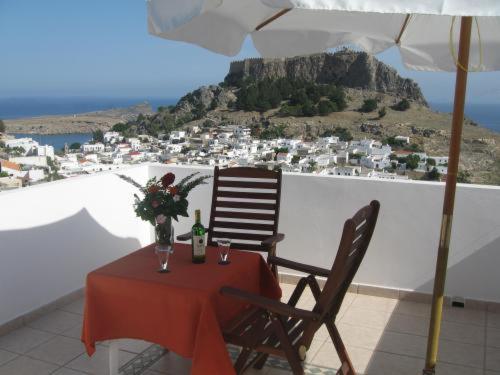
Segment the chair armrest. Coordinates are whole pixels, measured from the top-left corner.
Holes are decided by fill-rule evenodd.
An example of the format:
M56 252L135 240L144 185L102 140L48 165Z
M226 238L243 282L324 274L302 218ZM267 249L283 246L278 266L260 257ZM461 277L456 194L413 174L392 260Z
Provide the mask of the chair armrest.
M223 295L238 299L246 302L254 306L262 308L270 312L286 317L291 317L301 319L306 319L315 321L320 319L320 315L314 312L296 308L284 303L265 297L257 295L238 289L227 286L220 289L220 293Z
M272 247L285 238L285 235L281 233L278 233L278 234L271 236L267 238L261 242L262 246L268 247Z
M331 271L327 269L325 269L318 267L300 263L292 261L278 257L270 255L267 259L270 264L280 266L291 269L311 274L316 276L327 277L330 275Z
M192 232L189 232L184 234L176 236L177 241L187 241L192 239Z

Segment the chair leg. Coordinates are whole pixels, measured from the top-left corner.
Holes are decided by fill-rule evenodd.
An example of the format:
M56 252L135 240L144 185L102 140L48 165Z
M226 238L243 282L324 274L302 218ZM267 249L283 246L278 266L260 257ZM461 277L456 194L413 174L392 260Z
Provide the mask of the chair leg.
M269 356L269 354L265 353L260 353L256 359L255 364L254 362L253 368L258 369L256 370L261 370L265 364Z
M338 331L333 321L327 320L325 324L328 330L333 343L341 361L341 368L342 372L339 374L346 375L356 375L355 371L344 344ZM345 372L346 367L349 372Z
M245 365L252 351L248 348L242 348L242 350L237 359L234 365L235 372L239 375L243 373L245 369Z
M296 350L294 349L289 337L286 329L286 325L284 319L279 316L273 316L272 318L276 333L279 339L281 346L284 351L288 361L292 369L293 375L304 375L304 370L303 370L300 358Z

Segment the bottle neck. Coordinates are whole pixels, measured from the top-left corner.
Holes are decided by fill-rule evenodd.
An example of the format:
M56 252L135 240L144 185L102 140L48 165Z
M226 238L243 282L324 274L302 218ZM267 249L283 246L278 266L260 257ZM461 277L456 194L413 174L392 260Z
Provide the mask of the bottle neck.
M196 210L195 213L195 222L196 224L200 224L201 222L201 215L199 210Z

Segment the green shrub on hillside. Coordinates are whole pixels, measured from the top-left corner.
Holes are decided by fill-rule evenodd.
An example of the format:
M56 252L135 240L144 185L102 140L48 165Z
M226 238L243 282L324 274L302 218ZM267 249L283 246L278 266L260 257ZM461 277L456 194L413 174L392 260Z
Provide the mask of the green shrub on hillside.
M376 108L377 110L378 102L376 99L365 99L362 106L360 109L361 112L365 112L365 113L374 111Z
M332 112L344 110L347 106L344 91L332 84L319 84L298 80L292 80L285 78L273 79L265 79L257 82L250 78L236 82L239 88L234 106L238 110L263 112L273 109L279 109L278 114L282 116L313 116L317 114L326 115Z
M406 99L405 98L393 106L392 105L392 109L399 111L405 111L409 109L410 107L410 102Z

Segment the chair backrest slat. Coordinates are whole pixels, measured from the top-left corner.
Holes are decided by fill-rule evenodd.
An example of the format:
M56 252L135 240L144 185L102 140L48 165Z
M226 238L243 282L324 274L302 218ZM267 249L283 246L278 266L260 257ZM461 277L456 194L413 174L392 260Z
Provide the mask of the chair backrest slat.
M260 242L272 235L276 235L278 227L282 174L278 172L255 168L241 167L224 169L214 168L214 185L212 197L212 203L209 226L208 244L214 246L218 238L228 238L232 240L231 248L237 248L258 251L269 251Z

